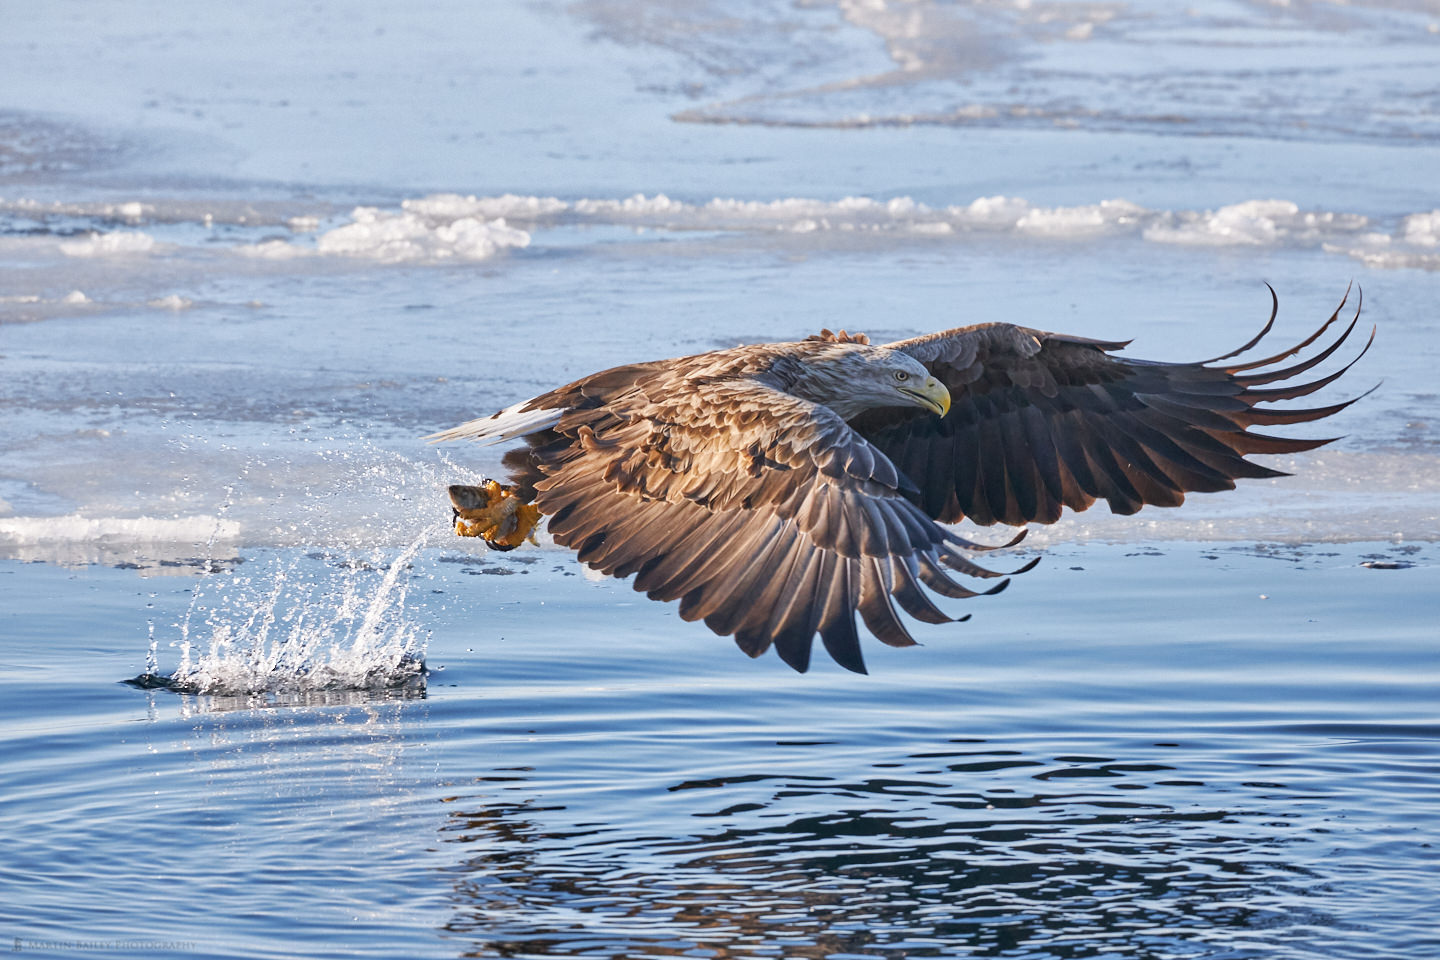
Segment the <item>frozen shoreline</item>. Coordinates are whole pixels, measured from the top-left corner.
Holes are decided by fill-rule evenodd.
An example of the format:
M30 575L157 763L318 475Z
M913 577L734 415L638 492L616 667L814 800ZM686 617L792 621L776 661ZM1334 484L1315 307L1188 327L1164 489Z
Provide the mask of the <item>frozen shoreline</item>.
M698 203L640 194L620 199L563 200L553 196L478 196L451 193L404 200L397 209L363 206L321 219L303 205L290 215L279 207L262 216L247 208L168 200L86 203L0 198L0 253L27 262L117 257L138 264L157 259L232 255L274 262L316 257L337 257L388 263L441 263L485 260L505 252L547 244L547 232L566 227L618 227L675 234L769 233L786 235L789 249L804 251L808 234L852 234L878 248L898 240L986 242L998 238L1061 243L1125 237L1150 243L1211 248L1272 248L1316 251L1347 256L1371 267L1440 270L1440 209L1380 217L1345 211L1305 210L1285 199L1244 200L1211 210L1151 209L1121 198L1074 206L1043 206L1012 196L981 197L967 203L935 207L901 195L884 201L859 195L831 201L793 197L769 201L718 198ZM13 292L0 299L0 311L42 310L47 305L92 302ZM287 228L288 235L275 237L275 227Z

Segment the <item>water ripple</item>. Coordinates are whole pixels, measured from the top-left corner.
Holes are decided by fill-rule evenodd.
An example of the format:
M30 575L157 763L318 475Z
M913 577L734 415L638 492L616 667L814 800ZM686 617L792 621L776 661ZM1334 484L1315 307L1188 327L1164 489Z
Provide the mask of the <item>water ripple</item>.
M1108 756L1044 753L1042 744L965 744L962 750L922 750L883 760L852 745L818 745L798 761L805 772L767 772L785 763L782 748L751 772L672 783L664 809L670 825L685 816L698 824L682 835L657 835L633 809L621 823L566 824L587 803L560 785L512 773L481 795L452 798L442 836L458 860L450 871L455 911L445 931L470 942L475 956L738 956L995 957L1313 956L1323 942L1329 956L1382 955L1366 942L1413 927L1422 871L1439 860L1405 838L1400 824L1440 798L1434 781L1435 741L1412 762L1352 755L1341 742L1327 745L1345 771L1319 771L1302 758L1281 765L1237 762L1228 747L1172 748L1118 742ZM1409 790L1398 784L1386 820L1358 828L1371 812L1345 809L1358 777L1414 777ZM1395 870L1354 877L1355 863L1398 854ZM1337 835L1344 835L1350 867L1336 868ZM851 768L848 777L807 772L828 765Z

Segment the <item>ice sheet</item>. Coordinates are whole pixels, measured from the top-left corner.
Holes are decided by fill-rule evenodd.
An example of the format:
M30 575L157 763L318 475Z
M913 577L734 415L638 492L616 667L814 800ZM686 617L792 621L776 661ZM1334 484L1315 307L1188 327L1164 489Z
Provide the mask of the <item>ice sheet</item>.
M571 8L455 6L416 18L362 6L316 41L283 3L183 15L150 0L127 0L98 13L60 1L17 13L0 42L0 144L0 326L4 551L57 558L184 563L196 553L189 518L223 518L227 548L348 542L399 547L445 483L497 471L494 451L426 449L418 439L608 365L842 327L888 339L988 319L1134 342L1134 355L1176 360L1213 355L1249 338L1269 310L1262 279L1281 292L1281 338L1307 334L1356 279L1379 333L1375 350L1335 391L1338 398L1385 384L1331 424L1344 438L1322 455L1278 464L1298 475L1127 521L1092 512L1036 537L1341 538L1437 537L1435 475L1437 210L1431 169L1440 168L1428 83L1434 10L1417 4L1052 4L603 2ZM63 83L35 84L56 59L90 64ZM260 50L283 68L262 70L233 51Z
M1299 248L1346 254L1378 267L1440 269L1436 232L1440 211L1378 216L1342 210L1305 210L1291 200L1247 199L1212 210L1152 209L1120 197L1074 206L1044 206L1019 197L996 195L935 207L910 197L850 196L831 201L797 196L761 201L719 197L697 202L639 193L626 197L565 200L551 196L433 194L402 201L397 208L357 207L322 231L321 220L298 213L284 218L292 233L285 239L234 222L223 234L215 231L216 216L187 202L126 203L128 223L156 222L171 238L158 251L184 258L209 258L225 253L262 260L282 261L315 256L366 259L383 263L479 260L547 241L541 232L561 226L630 227L679 233L772 231L797 235L838 232L873 235L878 246L906 236L975 241L1000 236L1054 240L1085 240L1099 236L1128 236L1149 242L1182 245ZM108 206L87 214L85 205L45 204L24 198L0 202L0 216L8 220L12 237L0 237L0 249L18 259L41 262L54 251L73 258L137 258L157 252L157 239L148 232L104 228L112 213ZM11 294L0 303L19 304L43 302L38 294ZM59 239L79 224L91 226L79 239Z

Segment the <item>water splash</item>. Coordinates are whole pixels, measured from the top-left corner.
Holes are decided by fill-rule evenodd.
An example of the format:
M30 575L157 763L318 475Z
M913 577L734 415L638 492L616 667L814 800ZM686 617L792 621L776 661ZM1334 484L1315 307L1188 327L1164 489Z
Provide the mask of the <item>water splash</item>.
M267 546L251 548L229 566L209 562L220 541L213 534L203 548L205 558L187 606L169 626L153 626L144 674L127 681L133 685L215 697L252 698L260 694L269 702L304 702L348 692L406 696L424 692L427 631L418 605L410 600L413 583L434 575L414 573L418 555L449 532L445 484L471 478L471 472L442 458L426 462L377 446L372 440L337 433L313 444L305 443L266 458L248 458L227 480L198 484L217 498L204 506L221 523L236 523L244 532L261 531ZM156 634L178 655L172 671L166 673Z
M422 530L399 554L387 559L382 548L363 556L312 553L299 557L274 557L200 581L184 622L201 615L209 637L208 648L198 653L187 632L181 643L182 659L173 674L161 675L153 661L147 665L147 673L128 682L141 687L164 687L178 692L233 696L335 690L424 689L425 633L406 610L412 561L442 526L438 523Z

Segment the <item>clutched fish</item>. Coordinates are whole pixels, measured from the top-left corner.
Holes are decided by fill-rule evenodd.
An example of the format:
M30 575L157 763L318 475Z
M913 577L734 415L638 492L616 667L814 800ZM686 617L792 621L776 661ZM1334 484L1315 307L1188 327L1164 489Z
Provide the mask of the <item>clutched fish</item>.
M478 485L450 485L448 491L453 510L454 528L457 535L464 537L481 537L494 549L505 551L512 550L527 541L535 543L534 532L541 515L538 508L515 494L514 490L493 480L485 479Z

